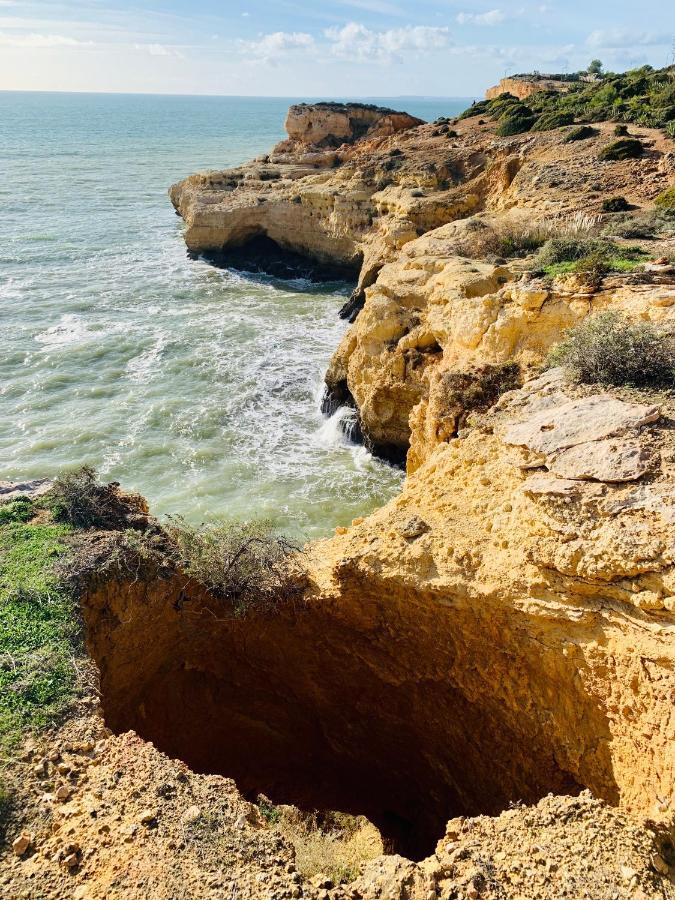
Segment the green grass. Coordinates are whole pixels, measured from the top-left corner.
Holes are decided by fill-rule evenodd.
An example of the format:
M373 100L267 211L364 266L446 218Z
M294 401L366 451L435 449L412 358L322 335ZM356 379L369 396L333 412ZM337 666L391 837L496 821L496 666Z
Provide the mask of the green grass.
M621 246L606 238L555 238L546 242L539 252L537 258L539 270L549 276L553 276L584 272L598 277L611 272L631 272L650 256L639 246Z
M646 255L644 254L639 257L632 258L619 255L610 255L602 257L601 263L607 273L616 272L629 272L633 271L641 264L645 261ZM579 260L570 261L552 264L544 267L545 274L552 276L583 272L588 270L590 257L586 257Z
M25 513L25 504L17 500L9 514L4 506L5 523L0 528L0 748L5 754L18 744L26 730L43 728L58 720L75 693L75 671L72 658L79 654L79 626L74 600L55 567L66 560L69 550L65 540L72 530L67 525L29 524L21 520ZM5 521L12 511L15 521Z

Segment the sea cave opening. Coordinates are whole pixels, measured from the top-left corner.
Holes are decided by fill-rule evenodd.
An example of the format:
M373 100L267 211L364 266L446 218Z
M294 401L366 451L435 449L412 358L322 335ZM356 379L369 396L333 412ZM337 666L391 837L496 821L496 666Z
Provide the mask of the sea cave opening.
M351 263L343 263L318 258L284 246L262 232L257 231L236 242L219 249L203 251L198 255L216 267L272 276L282 280L297 279L305 279L314 283L344 282L354 287L361 265L360 255Z

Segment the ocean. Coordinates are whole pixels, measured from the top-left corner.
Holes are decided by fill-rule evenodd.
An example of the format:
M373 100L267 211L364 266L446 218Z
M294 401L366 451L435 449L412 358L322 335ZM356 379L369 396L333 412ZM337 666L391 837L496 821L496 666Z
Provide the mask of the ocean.
M300 98L253 98L0 92L0 329L0 479L43 477L88 462L104 477L145 494L155 514L179 514L193 522L261 517L302 539L320 536L383 503L398 491L403 475L344 438L338 418L324 419L320 411L323 373L347 325L336 316L351 287L343 283L317 284L216 269L203 260L189 260L182 237L182 224L167 198L168 185L193 172L237 165L269 149L282 138L286 109ZM467 103L455 100L387 99L385 103L428 119L458 113Z

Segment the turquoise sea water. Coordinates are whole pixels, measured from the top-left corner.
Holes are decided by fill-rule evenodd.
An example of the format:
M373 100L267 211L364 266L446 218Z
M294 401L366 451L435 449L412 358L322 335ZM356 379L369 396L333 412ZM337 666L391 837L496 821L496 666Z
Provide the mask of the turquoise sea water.
M34 478L86 462L95 465L102 475L146 494L155 513L179 513L192 520L265 516L302 536L313 537L374 508L395 493L403 475L343 439L336 422L322 418L319 408L323 372L346 326L336 315L349 289L345 284L315 285L215 269L204 261L187 259L181 229L165 191L171 183L195 171L236 165L266 150L283 137L283 121L290 99L0 93L0 329L0 478ZM386 101L427 119L458 112L465 104L450 100Z

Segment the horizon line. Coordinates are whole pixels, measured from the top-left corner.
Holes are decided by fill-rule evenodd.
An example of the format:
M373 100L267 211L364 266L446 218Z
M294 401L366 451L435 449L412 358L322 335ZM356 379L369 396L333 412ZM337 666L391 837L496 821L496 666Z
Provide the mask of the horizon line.
M389 95L381 94L330 94L312 95L290 94L230 94L148 91L106 91L32 89L0 88L0 94L38 94L128 96L199 97L209 97L225 99L296 99L305 96L315 99L322 98L332 100L348 97L355 100L374 99L418 99L441 100L474 100L479 94L465 95L402 94Z

